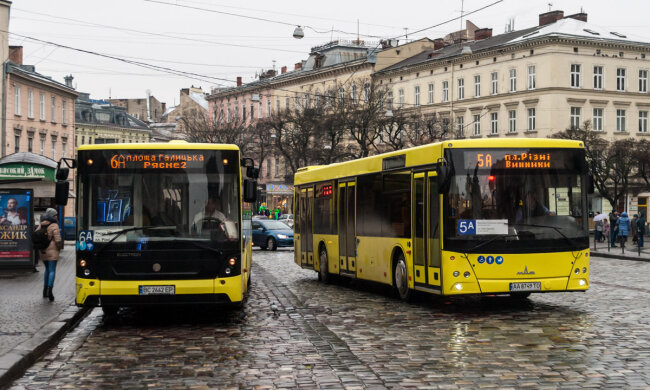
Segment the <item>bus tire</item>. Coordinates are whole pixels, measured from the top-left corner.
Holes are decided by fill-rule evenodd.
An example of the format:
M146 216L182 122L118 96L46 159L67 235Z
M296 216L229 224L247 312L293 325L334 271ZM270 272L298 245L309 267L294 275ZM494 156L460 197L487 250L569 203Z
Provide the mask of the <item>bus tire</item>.
M324 246L321 246L319 253L319 262L320 266L319 271L319 280L327 285L331 281L328 270L328 259L327 252Z
M119 307L117 306L111 305L101 306L104 315L108 317L116 315L119 309Z
M412 297L412 292L409 288L408 283L408 273L405 259L403 253L400 252L396 255L396 259L394 265L394 286L397 293L401 300L405 301L409 301Z
M269 237L267 240L267 246L269 250L273 251L277 250L277 246L274 238L273 237Z

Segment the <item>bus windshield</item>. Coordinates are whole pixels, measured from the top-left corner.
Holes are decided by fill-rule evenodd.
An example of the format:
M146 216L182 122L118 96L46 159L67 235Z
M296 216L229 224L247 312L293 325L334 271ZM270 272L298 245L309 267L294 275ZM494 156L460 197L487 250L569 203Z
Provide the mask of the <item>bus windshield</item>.
M588 234L586 214L586 192L584 178L583 150L565 149L516 149L479 150L475 149L449 149L447 156L453 174L449 191L445 196L445 249L469 253L486 253L492 251L504 253L562 251L588 248Z
M114 151L88 151L86 159L81 161L80 174L85 174L80 181L85 194L83 207L86 212L80 223L80 230L93 230L96 243L147 243L159 241L212 242L239 242L239 181L236 152L220 151L204 151L188 153L176 153L184 158L201 157L202 161L194 163L186 162L182 165L166 165L162 168L148 169L151 165L124 163L119 170L110 166L110 162L114 160ZM160 154L165 160L165 151ZM86 161L92 161L91 167Z

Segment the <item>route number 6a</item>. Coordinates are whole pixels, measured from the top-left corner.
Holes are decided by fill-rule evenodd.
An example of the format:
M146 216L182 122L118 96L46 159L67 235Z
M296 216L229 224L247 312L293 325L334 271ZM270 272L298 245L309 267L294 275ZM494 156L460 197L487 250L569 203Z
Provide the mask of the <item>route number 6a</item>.
M93 241L93 231L82 231L79 233L78 242L86 242L92 243Z

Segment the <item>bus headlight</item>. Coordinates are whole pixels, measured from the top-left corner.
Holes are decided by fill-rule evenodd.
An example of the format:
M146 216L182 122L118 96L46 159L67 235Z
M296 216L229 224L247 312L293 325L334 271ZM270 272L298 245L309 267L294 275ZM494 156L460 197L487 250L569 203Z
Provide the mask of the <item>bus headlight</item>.
M470 277L470 273L471 272L468 271L464 272L464 276L465 278L469 278Z
M89 269L85 269L83 273L84 273L85 276L89 276L91 272Z
M455 289L459 291L463 289L461 288L463 288L461 283L456 283L454 286Z
M586 285L586 281L584 279L580 279L579 281L579 285L581 286L585 286Z
M228 275L231 273L231 269L229 267L225 269L225 274Z
M459 271L454 271L453 274L454 277L458 277L459 275Z

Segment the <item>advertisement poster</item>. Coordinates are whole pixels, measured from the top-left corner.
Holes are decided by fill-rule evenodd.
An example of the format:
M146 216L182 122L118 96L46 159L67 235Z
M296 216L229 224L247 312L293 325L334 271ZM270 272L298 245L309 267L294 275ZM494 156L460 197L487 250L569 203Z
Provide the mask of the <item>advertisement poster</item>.
M31 248L30 231L33 225L33 191L22 189L0 189L0 260L3 264L20 263L26 262L31 264Z

